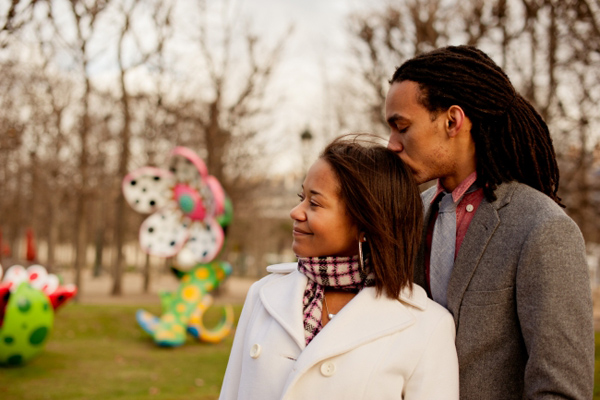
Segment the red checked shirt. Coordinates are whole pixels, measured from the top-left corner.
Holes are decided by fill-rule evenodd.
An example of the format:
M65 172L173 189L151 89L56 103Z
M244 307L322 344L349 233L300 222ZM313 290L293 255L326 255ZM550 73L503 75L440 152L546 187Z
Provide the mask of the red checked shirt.
M477 177L476 172L473 172L452 191L453 201L462 198L456 209L457 225L455 253L455 259L464 238L477 209L484 197L482 188L466 193L471 186L475 183ZM438 212L439 195L445 190L438 179L436 192L430 205L436 209L432 210L432 216L427 227L426 248L425 261L427 285L427 292L431 294L429 276L431 247L434 227Z

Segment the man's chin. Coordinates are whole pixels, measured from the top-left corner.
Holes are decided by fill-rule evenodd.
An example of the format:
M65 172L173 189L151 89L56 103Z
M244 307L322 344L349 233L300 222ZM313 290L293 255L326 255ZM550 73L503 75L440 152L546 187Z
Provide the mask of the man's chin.
M427 182L428 181L427 177L419 173L418 171L414 169L409 167L415 180L418 185L420 185Z
M419 173L412 170L413 174L413 178L414 177L417 184L423 188L423 187L427 188L430 187L432 182L435 182L436 178L428 176L422 175L417 174Z

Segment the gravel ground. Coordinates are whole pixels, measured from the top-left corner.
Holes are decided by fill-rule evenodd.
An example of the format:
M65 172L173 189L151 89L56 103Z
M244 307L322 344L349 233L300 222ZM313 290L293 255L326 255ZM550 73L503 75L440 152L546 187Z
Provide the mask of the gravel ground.
M179 287L179 282L173 274L167 273L154 274L151 278L150 287L148 293L143 293L143 281L140 273L124 273L122 284L122 293L119 297L111 295L112 285L112 279L107 273L97 277L93 277L90 271L84 271L82 278L82 283L79 289L78 301L84 304L156 304L160 303L157 292L161 290L175 291ZM214 293L215 303L223 303L242 304L249 289L255 279L230 276L221 286L218 293ZM69 272L60 274L65 283L74 283L74 273Z
M174 291L179 286L179 282L174 275L169 272L155 273L151 276L151 283L148 293L144 293L141 273L125 273L122 282L122 294L118 296L111 296L112 284L112 278L106 273L98 277L93 277L91 271L87 270L83 273L78 301L84 304L159 304L158 291L163 290ZM219 293L214 293L215 303L243 304L247 292L256 279L230 276L219 289ZM594 323L596 331L600 331L600 287L592 290L594 309ZM74 283L74 274L70 271L59 273L65 283Z

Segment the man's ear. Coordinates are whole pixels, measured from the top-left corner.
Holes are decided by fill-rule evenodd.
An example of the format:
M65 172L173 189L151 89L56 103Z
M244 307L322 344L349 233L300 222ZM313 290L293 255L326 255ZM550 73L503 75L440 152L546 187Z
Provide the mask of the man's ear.
M446 112L446 127L445 127L449 137L455 137L459 133L465 122L466 117L464 112L461 107L456 105L452 105Z

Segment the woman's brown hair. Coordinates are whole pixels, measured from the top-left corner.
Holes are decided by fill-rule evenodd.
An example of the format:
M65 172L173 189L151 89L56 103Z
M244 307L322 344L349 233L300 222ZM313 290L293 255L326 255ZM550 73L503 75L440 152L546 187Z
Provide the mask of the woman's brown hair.
M413 275L413 264L421 237L423 214L419 190L410 170L395 153L378 143L381 139L373 135L361 134L340 136L327 146L319 157L324 160L333 168L340 182L340 196L346 207L347 212L367 239L363 246L363 251L375 276L376 288L379 296L383 291L389 298L397 298L404 287L412 289Z

